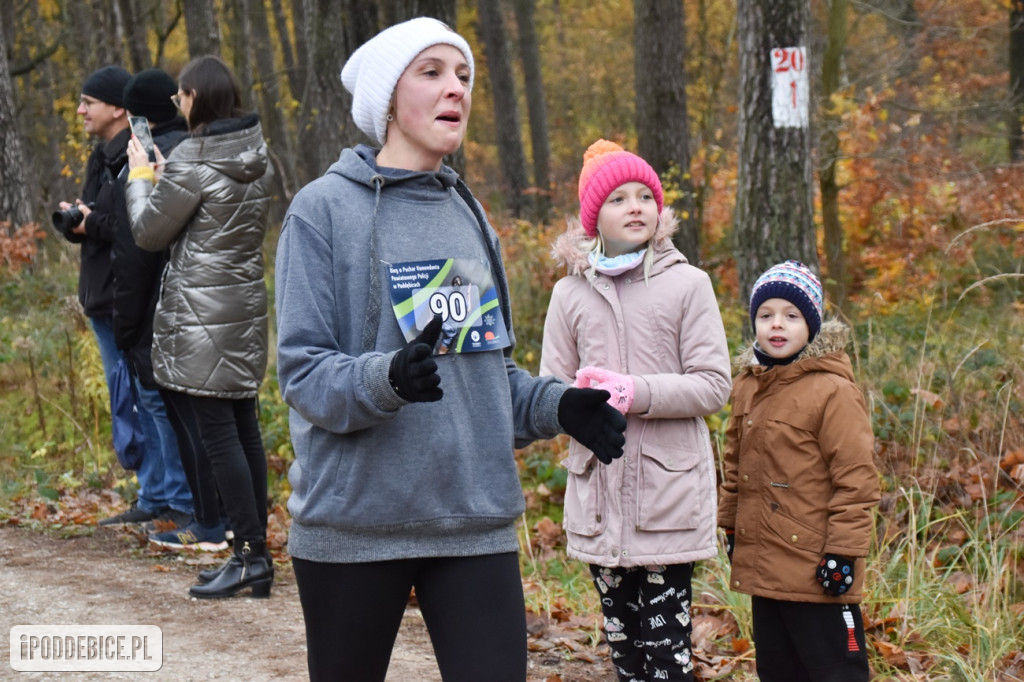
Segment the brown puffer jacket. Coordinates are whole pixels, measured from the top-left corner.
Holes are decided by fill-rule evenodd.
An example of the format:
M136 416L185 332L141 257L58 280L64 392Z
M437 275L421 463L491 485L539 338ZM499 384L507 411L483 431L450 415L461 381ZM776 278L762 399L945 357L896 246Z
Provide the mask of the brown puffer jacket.
M742 368L733 383L732 406L725 449L725 476L719 492L718 526L735 529L735 544L730 585L735 591L779 600L826 603L860 603L873 520L871 509L879 502L879 483L873 460L873 434L863 395L854 380L851 362L844 350L850 330L839 321L828 321L801 357L791 364L770 369L756 364L749 348L734 363ZM827 596L816 581L816 567L825 553L856 559L854 585L840 597Z

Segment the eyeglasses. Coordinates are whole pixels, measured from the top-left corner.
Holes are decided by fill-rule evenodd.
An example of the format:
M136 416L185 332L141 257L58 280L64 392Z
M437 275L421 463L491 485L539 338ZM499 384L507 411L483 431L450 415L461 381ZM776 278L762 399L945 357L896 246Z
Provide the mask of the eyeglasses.
M99 100L87 99L83 97L80 100L79 105L88 108L94 105L99 103Z
M175 107L179 109L181 108L181 96L177 94L173 94L170 98Z

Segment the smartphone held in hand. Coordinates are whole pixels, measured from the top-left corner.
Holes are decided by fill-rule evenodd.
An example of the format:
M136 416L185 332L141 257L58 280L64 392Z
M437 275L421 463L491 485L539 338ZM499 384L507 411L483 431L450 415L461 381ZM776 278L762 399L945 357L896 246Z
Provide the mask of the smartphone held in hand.
M130 116L129 121L133 134L139 141L143 148L147 153L150 162L155 162L156 158L154 148L154 143L149 125L148 119L141 116Z

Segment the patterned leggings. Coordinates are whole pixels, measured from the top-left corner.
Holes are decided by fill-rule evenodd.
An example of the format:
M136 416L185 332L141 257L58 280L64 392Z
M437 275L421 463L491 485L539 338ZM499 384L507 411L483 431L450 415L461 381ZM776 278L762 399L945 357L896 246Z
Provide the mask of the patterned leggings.
M603 629L612 653L612 660L620 682L644 682L660 680L693 682L694 677L691 650L691 625L690 613L693 564L681 564L620 568L590 567L594 582L600 594L604 619Z

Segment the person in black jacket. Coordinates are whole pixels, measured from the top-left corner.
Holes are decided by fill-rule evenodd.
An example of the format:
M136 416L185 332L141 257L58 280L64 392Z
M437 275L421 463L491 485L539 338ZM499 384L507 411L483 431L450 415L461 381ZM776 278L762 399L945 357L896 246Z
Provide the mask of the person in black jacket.
M124 199L123 183L117 178L127 161L126 149L130 133L123 95L131 74L120 65L107 65L93 72L83 84L77 114L82 117L85 132L99 139L87 162L81 197L75 203L83 217L79 223L63 234L70 242L81 245L78 297L95 333L109 390L115 369L122 356L114 339L113 326L113 292L112 243L121 223L125 228L127 218L123 209ZM99 522L103 525L145 522L155 517L159 511L135 504L124 513ZM61 211L74 207L68 202L60 202Z
M146 445L137 474L139 488L137 508L157 512L156 518L143 527L147 530L169 530L186 527L192 521L193 507L192 483L186 476L174 429L153 374L151 355L154 313L159 293L160 278L167 260L167 251L155 252L143 250L134 244L123 195L118 202L119 219L113 245L113 331L117 347L125 354L133 377ZM130 116L143 116L148 120L155 144L167 154L189 133L187 124L170 98L177 92L177 83L162 69L154 68L138 72L128 82L122 96ZM125 165L121 170L119 180L126 182L129 168ZM216 492L208 489L208 496L215 505ZM212 489L212 482L202 488Z

